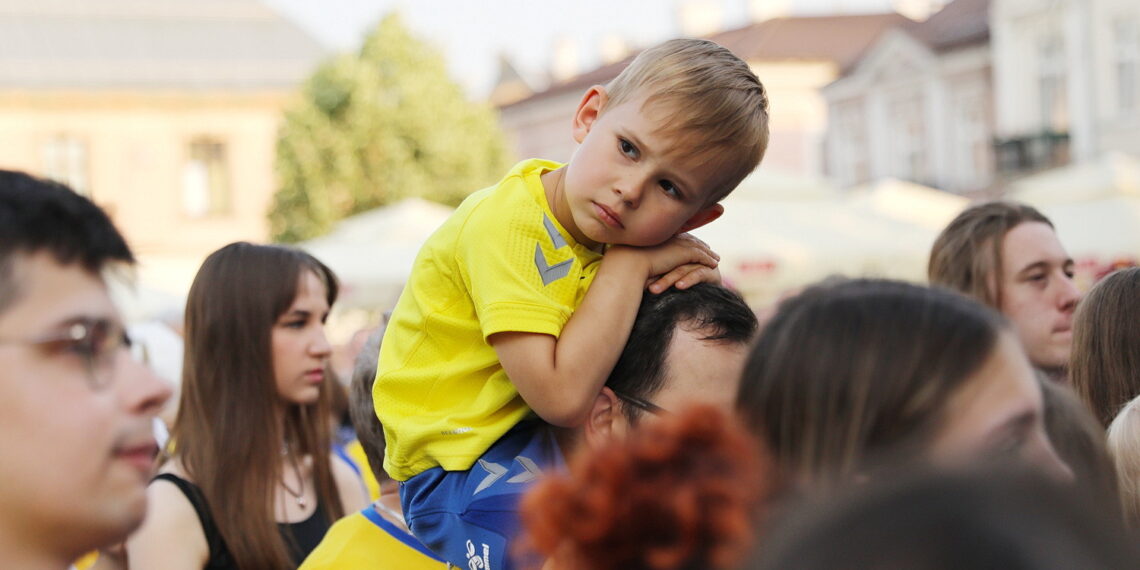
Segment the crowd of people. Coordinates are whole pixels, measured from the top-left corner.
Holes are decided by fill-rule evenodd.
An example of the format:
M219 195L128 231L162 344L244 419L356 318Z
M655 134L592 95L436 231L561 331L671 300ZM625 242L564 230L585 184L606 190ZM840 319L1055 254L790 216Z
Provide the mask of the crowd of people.
M1122 269L1103 278L1083 296L1073 281L1073 263L1048 218L1028 205L997 201L970 206L943 230L930 252L929 284L835 276L788 295L760 320L739 295L720 283L716 253L686 232L719 218L722 199L761 161L768 144L769 102L763 85L744 62L711 41L674 40L644 51L610 84L588 88L577 107L571 134L581 145L569 163L523 160L497 185L472 194L420 251L404 294L347 365L335 359L324 325L338 297L338 277L318 259L289 246L233 243L209 255L193 281L181 325L184 343L176 409L159 417L172 391L131 348L131 337L108 292L108 272L135 262L127 243L101 208L62 185L18 172L0 172L0 490L0 566L18 568L363 568L582 569L957 568L1133 568L1140 559L1140 378L1135 378L1140 269Z

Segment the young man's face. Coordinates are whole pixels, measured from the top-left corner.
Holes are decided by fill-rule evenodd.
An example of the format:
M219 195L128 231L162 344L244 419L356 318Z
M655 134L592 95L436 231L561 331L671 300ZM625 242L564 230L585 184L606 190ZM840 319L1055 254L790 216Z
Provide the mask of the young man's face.
M77 323L103 322L113 333L123 329L102 278L87 273L76 265L62 266L46 253L15 257L11 277L19 292L14 302L0 313L0 414L4 427L0 431L0 534L1 550L12 550L16 545L28 552L52 552L74 557L89 549L122 539L141 522L145 512L145 492L156 444L152 434L152 419L170 395L170 388L129 356L128 350L115 342L101 344L115 349L105 351L88 361L80 344L68 340L68 332L78 334ZM51 343L31 343L48 338L61 339ZM90 380L94 377L102 380L101 388Z
M1072 280L1073 263L1050 226L1040 222L1023 222L1007 232L1001 246L1002 263L999 285L1001 294L999 310L1009 318L1031 361L1036 366L1048 369L1065 367L1068 363L1072 344L1072 315L1080 295Z
M692 229L715 219L722 211L719 205L708 204L720 173L716 165L705 162L698 151L667 136L662 131L670 122L669 109L660 105L643 106L644 99L640 97L607 107L605 90L593 88L585 96L575 117L573 133L579 147L564 172L564 178L553 189L547 183L547 196L557 219L581 244L591 247L604 243L643 246L659 245L678 233Z

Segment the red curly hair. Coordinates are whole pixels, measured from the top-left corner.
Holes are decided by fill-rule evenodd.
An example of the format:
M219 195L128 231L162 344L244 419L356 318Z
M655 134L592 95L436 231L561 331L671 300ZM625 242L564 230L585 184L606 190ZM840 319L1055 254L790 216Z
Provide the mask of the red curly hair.
M748 553L753 539L760 505L774 490L773 469L759 442L723 412L710 406L695 406L678 415L642 426L625 441L615 441L597 449L584 449L572 460L570 474L546 478L522 499L521 516L526 533L522 547L552 560L557 568L644 570L714 569L731 567Z

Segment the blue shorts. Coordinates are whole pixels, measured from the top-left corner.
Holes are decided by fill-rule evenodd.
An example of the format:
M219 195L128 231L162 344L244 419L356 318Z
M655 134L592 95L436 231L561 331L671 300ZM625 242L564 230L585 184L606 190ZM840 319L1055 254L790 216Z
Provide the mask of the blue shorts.
M429 469L400 484L400 495L405 519L413 534L431 550L446 561L461 568L489 570L508 570L519 567L511 549L520 531L518 508L520 499L544 470L565 471L564 459L551 427L539 420L528 420L518 424L497 441L467 471L446 471L440 467Z

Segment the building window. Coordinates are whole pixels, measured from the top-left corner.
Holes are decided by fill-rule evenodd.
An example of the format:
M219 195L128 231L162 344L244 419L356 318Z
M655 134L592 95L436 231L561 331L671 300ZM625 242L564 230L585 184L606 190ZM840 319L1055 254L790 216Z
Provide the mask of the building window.
M226 155L226 145L214 139L194 139L189 145L187 160L184 167L182 184L183 188L182 196L183 212L191 218L207 217L228 214L230 210L230 175Z
M1064 45L1059 35L1054 34L1045 38L1039 45L1038 56L1039 54L1038 78L1041 118L1043 129L1055 132L1067 132L1069 127L1067 81Z
M67 185L79 194L90 196L90 188L88 170L88 148L85 140L70 135L60 134L49 138L45 143L42 150L43 168L43 175L48 178Z
M866 124L861 104L856 102L836 106L835 134L836 138L835 153L836 175L844 186L850 186L868 181L870 177Z
M892 149L889 174L902 179L918 182L925 182L927 178L926 166L925 132L923 106L923 100L920 95L896 99L890 110L892 117L891 123L893 132L891 142Z
M1130 114L1140 110L1140 23L1136 19L1116 21L1115 30L1117 93L1118 108L1122 114Z
M987 96L983 93L970 92L961 94L956 99L953 121L951 127L954 134L954 145L951 151L953 157L953 170L958 182L968 187L982 187L990 181L993 165L991 135L989 127Z

